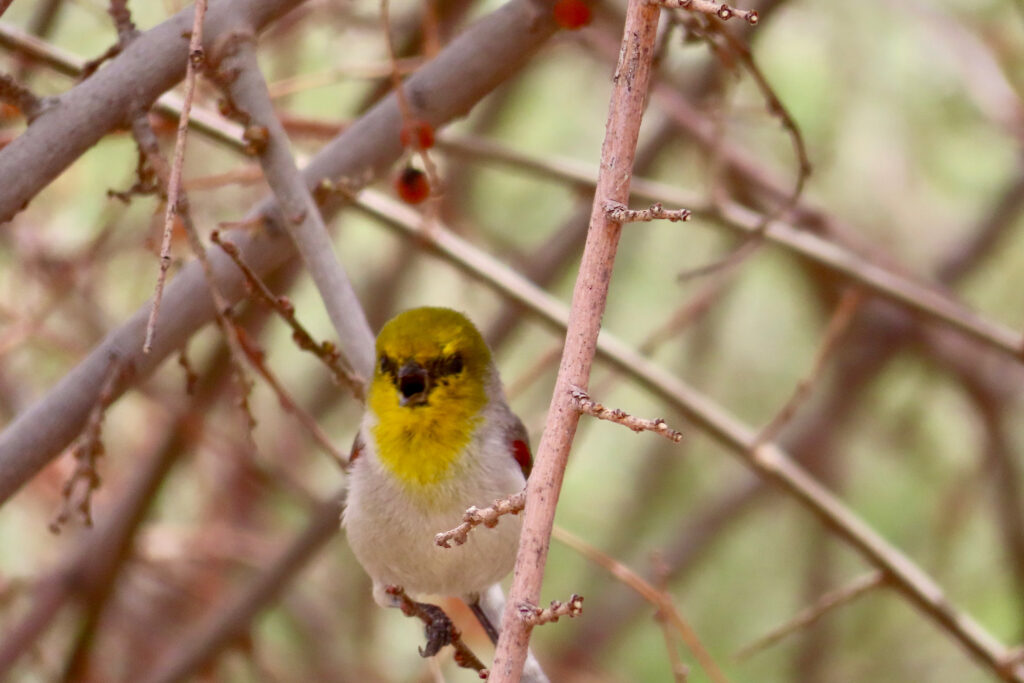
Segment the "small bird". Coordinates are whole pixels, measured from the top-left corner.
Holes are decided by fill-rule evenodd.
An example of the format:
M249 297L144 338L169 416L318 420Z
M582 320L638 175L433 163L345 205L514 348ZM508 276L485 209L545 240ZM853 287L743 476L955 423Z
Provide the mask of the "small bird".
M448 308L424 307L402 312L383 326L376 340L376 363L361 425L350 455L349 490L342 523L355 556L373 580L373 596L380 606L399 607L392 587L399 587L412 596L434 595L460 597L467 603L495 642L498 634L479 608L480 594L508 574L514 565L521 525L519 517L504 518L496 528L477 530L463 545L445 549L435 544L434 535L459 525L468 506L484 506L524 488L532 463L527 433L520 419L510 410L488 344L466 316ZM442 624L427 625L428 645L420 653L429 657L450 641L451 623L437 606L420 604Z

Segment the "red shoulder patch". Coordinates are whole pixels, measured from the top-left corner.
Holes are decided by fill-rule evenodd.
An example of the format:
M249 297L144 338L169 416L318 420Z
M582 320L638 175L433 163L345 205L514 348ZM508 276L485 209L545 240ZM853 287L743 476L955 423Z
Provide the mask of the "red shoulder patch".
M364 444L361 435L357 434L352 446L347 465L350 466L354 463L361 454L364 448Z
M512 454L516 461L519 465L525 477L528 478L532 470L532 455L528 444L523 440L517 439L512 442L511 446Z

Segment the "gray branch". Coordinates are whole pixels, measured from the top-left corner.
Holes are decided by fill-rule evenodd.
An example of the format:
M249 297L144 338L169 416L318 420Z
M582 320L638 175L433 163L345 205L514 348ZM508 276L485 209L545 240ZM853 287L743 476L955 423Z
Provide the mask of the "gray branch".
M27 205L29 201L81 155L114 128L126 123L133 107L148 109L160 94L172 87L185 76L193 10L188 8L138 37L119 55L106 64L101 70L51 102L21 135L0 151L0 176L4 181L0 194L0 223L6 222ZM212 5L204 21L204 45L208 51L218 38L242 25L251 25L262 28L302 2L302 0L226 0Z
M296 246L316 285L340 340L340 347L350 365L363 381L370 377L374 363L374 337L350 280L335 256L332 242L316 203L296 165L286 131L275 114L268 89L257 62L254 36L247 36L233 43L231 53L220 60L219 67L224 74L232 74L226 88L235 104L251 119L250 124L267 130L266 141L258 155L264 174L281 210L283 224Z

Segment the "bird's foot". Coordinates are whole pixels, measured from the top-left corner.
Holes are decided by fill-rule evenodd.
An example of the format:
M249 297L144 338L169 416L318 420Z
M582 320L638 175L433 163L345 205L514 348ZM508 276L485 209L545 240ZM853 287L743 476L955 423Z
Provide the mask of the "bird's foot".
M425 623L426 646L419 648L419 652L422 657L430 657L436 655L444 646L455 643L459 638L460 634L444 611L438 606L426 603L417 602L411 599L400 586L386 586L385 593L394 598L398 606L406 616L418 618Z
M426 647L419 648L419 652L422 657L430 657L436 655L442 647L453 643L458 634L450 619L441 608L435 605L424 603L416 603L421 612L429 616L429 621L425 622L425 633L427 640Z

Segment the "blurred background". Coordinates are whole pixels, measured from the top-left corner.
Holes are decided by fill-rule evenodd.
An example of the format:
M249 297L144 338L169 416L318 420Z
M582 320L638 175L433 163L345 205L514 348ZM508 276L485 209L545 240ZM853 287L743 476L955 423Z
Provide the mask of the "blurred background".
M854 512L934 577L952 602L1008 646L1024 636L1024 525L1020 362L1004 348L921 311L922 296L880 297L860 277L875 266L1010 331L1024 326L1024 108L1024 5L1018 0L815 2L767 0L757 25L666 11L655 79L639 142L636 172L707 209L688 222L626 225L603 327L756 432L775 420L775 439ZM348 549L328 501L345 484L342 470L264 378L250 368L246 415L218 328L207 325L186 347L105 411L90 528L75 509L57 522L76 463L69 449L0 509L0 641L36 628L7 677L13 681L138 681L175 659L240 596L281 568L256 610L189 675L217 681L471 681L444 653L438 671L417 655L422 626L372 604L368 580ZM664 590L729 681L988 681L997 677L892 589L878 586L743 659L736 653L831 592L871 579L872 568L790 496L761 481L706 431L627 374L598 361L590 385L594 399L642 417L663 417L686 435L681 445L584 417L569 464L555 524ZM443 187L420 209L429 229L449 230L569 303L593 192L577 173L596 174L625 2L596 2L588 26L559 32L517 73L439 137L429 154ZM138 152L129 133L105 136L0 231L0 426L34 403L153 294L164 205L151 196L122 201L107 194L133 185ZM403 308L430 304L466 311L491 341L513 406L539 442L561 349L561 332L382 219L350 207L332 221L337 256L352 279L374 329ZM269 27L258 44L261 64L297 155L305 159L391 89L388 52L377 1L309 0ZM584 615L535 629L532 646L554 681L714 680L680 636L657 619L658 609L578 550L553 540L542 600L584 595ZM271 372L338 450L347 454L362 408L274 314L247 299L232 310ZM257 164L223 142L192 132L183 173L195 221L204 237L222 223L240 221L267 191ZM0 21L79 59L95 59L117 40L102 0L15 0ZM394 0L390 28L403 69L414 70L501 2ZM334 334L311 280L294 261L266 278L318 341ZM857 255L852 272L772 239L748 238L761 217L782 217L794 232ZM73 79L7 45L0 49L0 68L41 96L67 91ZM129 5L140 31L154 27L186 5L167 0ZM446 604L485 662L494 652L467 612ZM25 119L10 103L0 110L0 145L24 131ZM196 106L216 111L219 91L201 78ZM166 152L173 147L175 122L152 118ZM179 234L170 278L192 254ZM370 187L398 201L391 175ZM805 393L777 420L799 385ZM412 153L393 169L424 163ZM801 184L802 160L813 170Z

